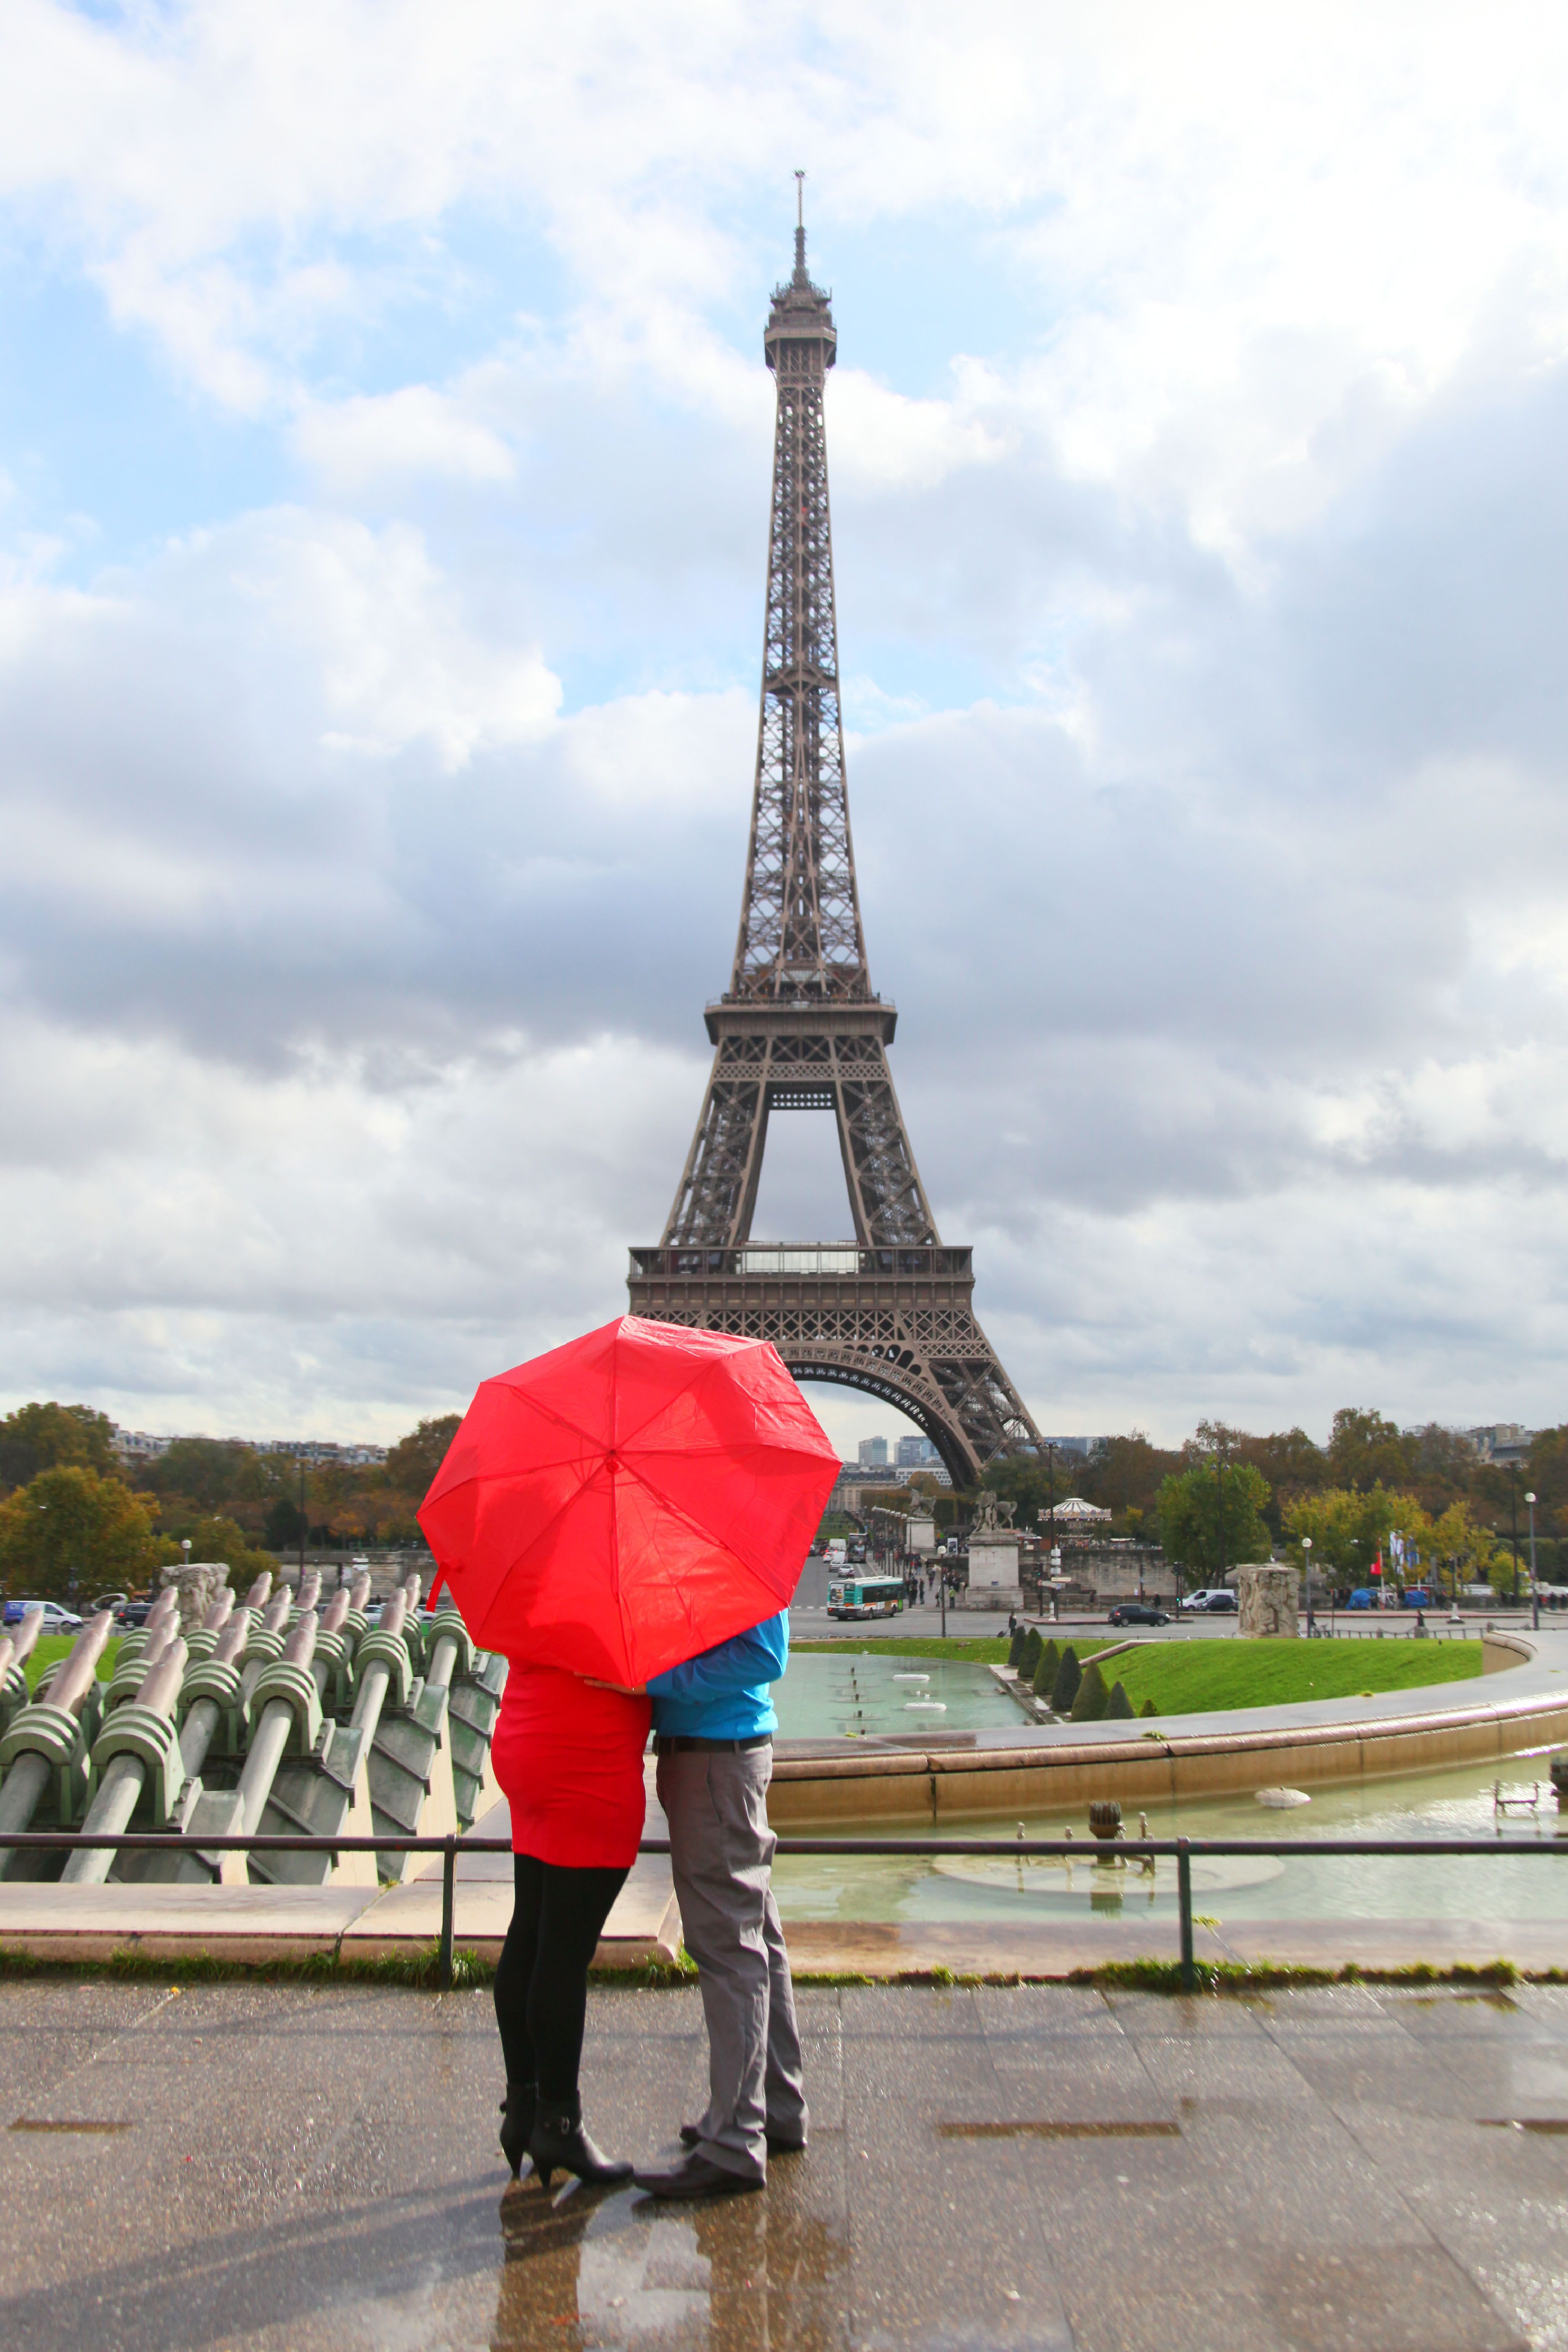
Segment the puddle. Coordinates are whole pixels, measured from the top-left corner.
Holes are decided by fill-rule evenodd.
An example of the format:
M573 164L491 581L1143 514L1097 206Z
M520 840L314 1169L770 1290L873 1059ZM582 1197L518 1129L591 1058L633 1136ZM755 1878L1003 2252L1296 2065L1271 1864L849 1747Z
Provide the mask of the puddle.
M787 2184L772 2181L766 2197L730 2198L686 2209L658 2205L632 2189L604 2197L582 2191L555 2203L531 2182L509 2190L500 2208L505 2253L490 2352L532 2352L532 2347L593 2347L595 2352L751 2352L782 2345L841 2345L847 2258L840 2234L800 2206Z

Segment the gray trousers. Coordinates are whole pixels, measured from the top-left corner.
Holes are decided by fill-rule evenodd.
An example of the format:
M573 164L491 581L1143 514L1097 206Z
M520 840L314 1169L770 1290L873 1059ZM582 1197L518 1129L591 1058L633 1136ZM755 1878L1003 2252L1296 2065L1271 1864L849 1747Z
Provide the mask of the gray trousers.
M710 2046L710 2100L698 2126L700 2152L714 2163L750 2179L765 2178L767 2135L805 2143L808 2122L791 1976L770 1877L775 1838L767 1822L765 1798L773 1763L770 1747L741 1751L674 1751L659 1756L657 1780L658 1798L668 1821L673 1875L687 1948L697 1963Z

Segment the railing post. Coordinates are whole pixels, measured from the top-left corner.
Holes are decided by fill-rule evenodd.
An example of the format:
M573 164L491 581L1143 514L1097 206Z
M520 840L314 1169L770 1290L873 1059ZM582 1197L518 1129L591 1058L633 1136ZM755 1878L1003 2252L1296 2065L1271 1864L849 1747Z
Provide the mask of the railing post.
M1189 1992L1195 1990L1195 1975L1191 1874L1191 1861L1187 1839L1178 1839L1177 1864L1181 1969L1183 1990Z
M442 1842L442 1910L437 1972L439 1984L448 1989L453 1983L454 1953L455 1871L457 1840L454 1834L448 1832Z

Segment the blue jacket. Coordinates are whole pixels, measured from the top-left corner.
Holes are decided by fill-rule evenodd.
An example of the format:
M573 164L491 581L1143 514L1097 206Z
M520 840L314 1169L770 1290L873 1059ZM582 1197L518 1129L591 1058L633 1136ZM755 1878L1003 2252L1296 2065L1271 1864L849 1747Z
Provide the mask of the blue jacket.
M655 1732L662 1734L719 1739L748 1739L777 1730L770 1687L785 1672L788 1654L788 1612L783 1610L773 1618L647 1681Z

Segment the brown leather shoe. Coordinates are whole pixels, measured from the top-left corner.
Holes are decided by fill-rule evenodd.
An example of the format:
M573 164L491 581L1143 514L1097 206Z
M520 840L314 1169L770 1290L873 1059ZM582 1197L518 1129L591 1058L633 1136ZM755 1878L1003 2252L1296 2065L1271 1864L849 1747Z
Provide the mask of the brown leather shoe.
M789 2137L768 2131L765 2137L766 2148L770 2157L804 2152L807 2143L804 2137ZM683 2146L692 2149L700 2145L701 2137L699 2127L691 2124L683 2124L679 2128L679 2137Z
M689 2154L676 2168L664 2172L637 2170L633 2175L636 2187L648 2195L666 2200L688 2200L761 2189L766 2185L762 2179L743 2176L716 2165L696 2152Z

